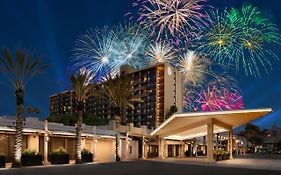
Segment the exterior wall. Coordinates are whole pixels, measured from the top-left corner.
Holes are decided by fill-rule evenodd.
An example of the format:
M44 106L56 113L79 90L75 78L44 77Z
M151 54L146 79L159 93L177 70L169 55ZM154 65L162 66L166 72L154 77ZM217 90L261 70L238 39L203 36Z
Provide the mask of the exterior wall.
M177 106L179 111L182 111L183 82L180 73L167 63L161 63L139 70L134 70L127 66L123 66L122 74L126 76L131 76L134 83L134 88L140 88L135 95L139 95L143 101L143 103L134 102L134 109L128 109L123 112L126 113L127 121L129 123L134 123L135 126L147 125L149 129L154 129L163 122L164 122L166 114L169 112L170 106L175 105ZM77 105L73 97L73 91L67 91L50 96L50 112L56 114L70 114L76 111ZM92 114L98 117L106 119L112 119L113 115L112 111L109 105L103 102L103 100L98 97L89 97L84 104L84 111Z
M77 107L77 103L74 97L73 91L67 91L60 93L50 96L50 113L53 114L59 115L64 114L70 114L74 112L76 112Z
M95 161L102 162L110 162L114 160L115 160L115 140L109 139L98 139L96 144L96 148Z
M176 105L178 109L178 112L183 112L183 104L184 88L184 83L182 74L176 70L176 81L175 86L176 92L175 97L176 95Z
M167 63L165 63L165 69L164 74L165 72L165 78L164 83L165 81L164 93L165 100L164 98L164 116L166 120L166 116L169 111L171 106L174 105L176 105L178 109L178 112L182 112L183 108L183 89L184 87L183 82L183 78L180 72L179 72L174 68Z
M133 160L138 159L138 154L139 150L138 145L138 141L132 140L127 141L126 139L122 139L121 142L121 160Z
M85 149L93 153L93 144L94 146L93 142L93 138L88 137L84 137L82 141L82 143L81 148L84 149Z
M166 118L166 116L169 111L171 106L174 105L176 105L175 86L176 82L175 81L175 72L173 68L169 65L166 62L165 66L165 70L164 72L165 76L164 97L164 121Z
M39 151L39 135L37 134L31 134L33 135L28 135L27 138L27 148L32 150L38 153Z

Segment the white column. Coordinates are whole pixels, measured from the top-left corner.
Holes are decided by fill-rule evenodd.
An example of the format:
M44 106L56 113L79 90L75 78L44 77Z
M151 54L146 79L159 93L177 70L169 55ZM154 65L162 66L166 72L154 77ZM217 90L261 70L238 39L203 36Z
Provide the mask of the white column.
M180 155L181 157L185 157L185 153L184 155L185 151L185 143L183 141L183 144L181 146L181 151Z
M203 153L205 156L206 150L206 136L203 136Z
M142 159L146 159L146 155L145 142L145 138L143 135L142 140Z
M93 151L92 149L93 157L93 161L95 161L96 155L96 149L97 143L96 130L96 126L93 126L94 135L93 136Z
M165 140L163 140L163 158L165 159L167 156L168 149L167 146L167 141Z
M233 148L233 130L232 128L229 132L229 147L230 159L233 159L233 154L232 156Z
M207 125L207 162L214 162L213 151L213 131L214 125L213 127L213 122L211 119L210 121Z
M160 139L159 138L158 145L158 157L162 158L162 143L161 145L162 140Z
M48 122L49 121L45 120L44 127L45 128L44 133L44 162L43 160L45 166L46 165L50 165L50 162L48 162L48 147L49 135L48 126Z
M125 146L125 157L124 157L126 161L128 158L129 150L128 152L129 147L129 143L128 132L126 132L126 136L125 143L126 141Z

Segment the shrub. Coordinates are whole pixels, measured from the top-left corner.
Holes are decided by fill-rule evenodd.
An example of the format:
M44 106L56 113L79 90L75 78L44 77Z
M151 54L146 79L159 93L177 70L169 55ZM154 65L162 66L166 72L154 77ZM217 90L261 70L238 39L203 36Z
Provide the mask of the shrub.
M55 151L51 154L60 155L66 155L67 153L67 151L62 147L57 148L59 149L53 150Z
M28 155L26 156L36 155L36 152L33 150L29 149L25 149L22 153L22 155Z
M92 154L90 151L84 148L81 152L81 154L86 155Z
M6 154L2 153L0 153L0 156L6 156Z

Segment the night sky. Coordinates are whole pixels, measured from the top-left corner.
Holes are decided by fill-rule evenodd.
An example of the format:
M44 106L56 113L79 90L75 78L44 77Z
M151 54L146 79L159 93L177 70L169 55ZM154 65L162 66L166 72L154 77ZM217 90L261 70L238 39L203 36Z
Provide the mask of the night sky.
M77 1L63 0L16 0L0 0L0 46L14 49L18 47L31 48L35 49L37 54L43 54L44 62L51 65L47 72L33 79L28 83L25 93L25 106L40 107L41 113L37 116L43 119L49 114L49 95L65 90L69 88L68 76L71 71L71 57L74 46L74 41L89 28L101 27L105 25L110 26L125 22L128 18L124 17L125 13L133 11L131 7L132 0L81 0ZM254 122L262 127L269 127L273 124L281 125L281 61L273 61L273 70L259 78L246 77L243 71L234 76L238 81L241 88L241 92L244 98L245 108L255 108L272 107L275 112ZM258 7L270 19L281 28L281 13L280 9L281 5L281 0L253 0L249 1L237 0L209 0L209 4L215 7L222 9L233 6L240 8L244 3L251 3ZM15 115L15 102L14 91L9 87L5 85L3 78L0 78L0 115ZM281 55L281 52L279 52L279 59ZM279 46L278 50L281 50Z

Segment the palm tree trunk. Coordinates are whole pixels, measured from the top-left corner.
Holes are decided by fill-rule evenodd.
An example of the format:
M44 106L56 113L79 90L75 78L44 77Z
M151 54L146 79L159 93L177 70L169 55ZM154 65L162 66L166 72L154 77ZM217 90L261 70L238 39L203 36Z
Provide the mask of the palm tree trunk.
M21 162L22 146L23 120L24 107L23 102L23 94L24 94L23 90L16 90L15 94L16 96L16 120L15 137L14 155L14 158L13 167L17 167L21 166Z
M82 163L81 147L81 139L82 129L83 117L83 113L82 109L78 107L79 108L78 111L77 125L76 128L76 162L77 164ZM78 106L80 106L79 104Z
M120 115L121 109L120 107L115 107L114 110L114 119L116 124L115 128L116 126L116 144L115 142L116 149L115 147L116 155L116 161L120 161L121 160L120 157L119 153L120 153L120 128L121 119Z

